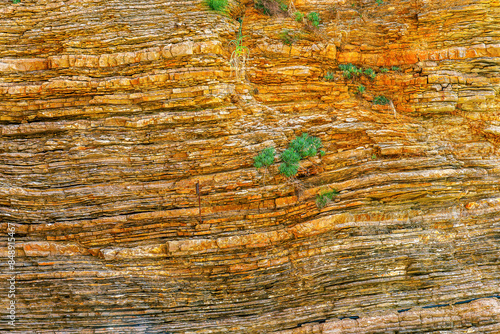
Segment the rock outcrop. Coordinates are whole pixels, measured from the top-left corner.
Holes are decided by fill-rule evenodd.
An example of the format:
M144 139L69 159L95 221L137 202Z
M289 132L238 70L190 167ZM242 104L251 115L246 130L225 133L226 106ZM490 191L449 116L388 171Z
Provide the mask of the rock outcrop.
M500 333L500 8L499 0L384 0L295 0L296 11L320 13L319 28L286 15L267 16L253 7L253 1L231 1L231 14L224 15L210 10L203 0L164 1L22 0L17 5L6 1L0 10L0 248L3 260L8 258L7 227L15 227L15 328L2 321L0 331L18 333ZM321 139L327 154L301 161L298 177L289 180L278 173L279 159L267 169L253 168L253 159L264 147L273 146L281 153L292 139L305 132ZM237 19L242 18L243 45L250 50L243 79L228 64L239 25ZM7 320L10 270L6 260L1 263L0 315ZM337 65L349 63L377 72L374 79L364 75L347 79ZM339 194L324 207L316 205L316 195L335 189ZM372 104L377 96L386 96L389 105Z

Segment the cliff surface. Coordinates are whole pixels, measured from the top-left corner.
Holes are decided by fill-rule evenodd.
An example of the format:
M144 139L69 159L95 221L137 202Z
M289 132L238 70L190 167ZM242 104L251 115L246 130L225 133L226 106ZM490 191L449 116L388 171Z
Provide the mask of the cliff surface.
M298 22L285 13L269 16L254 8L253 1L231 2L231 14L224 15L210 10L204 1L22 0L18 5L5 1L0 10L0 248L3 260L8 257L7 226L15 226L16 327L1 321L0 331L15 333L427 333L500 333L500 4L498 0L389 0L383 1L295 0L296 11L320 13L321 23L317 28L306 20ZM289 180L278 173L279 158L268 170L253 168L253 159L264 147L273 146L281 153L292 139L304 132L321 139L327 154L302 161L298 176ZM228 65L239 26L237 18L242 18L243 45L250 50L243 78ZM0 276L0 314L6 319L9 305L7 280L12 274L5 259ZM346 78L337 65L349 63L377 72L374 80L365 75ZM324 207L315 204L318 194L335 189L340 193ZM389 105L372 104L379 95L388 98Z

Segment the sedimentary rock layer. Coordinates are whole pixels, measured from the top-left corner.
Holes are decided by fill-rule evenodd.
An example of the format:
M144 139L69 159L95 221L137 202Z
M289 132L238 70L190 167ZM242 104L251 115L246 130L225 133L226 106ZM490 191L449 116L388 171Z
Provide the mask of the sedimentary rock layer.
M24 1L2 6L0 16L0 253L7 259L7 226L15 226L16 327L0 322L0 330L15 333L316 333L498 333L500 329L500 240L500 5L497 0L437 1L359 1L295 0L297 11L318 12L322 20L318 28L287 16L267 16L253 7L253 1L231 1L231 14L212 12L203 1ZM279 158L267 169L253 168L253 157L272 144L280 154L292 139L305 132L321 139L327 154L303 160L297 178L288 179L278 173ZM243 43L250 50L244 78L238 78L229 63L239 25L237 18L242 18ZM337 65L349 63L376 71L376 77L345 78ZM0 314L7 320L9 265L2 260ZM316 195L335 189L340 193L324 207L316 205ZM385 106L372 104L376 96L386 96L392 103ZM297 39L287 45L281 36L284 31Z

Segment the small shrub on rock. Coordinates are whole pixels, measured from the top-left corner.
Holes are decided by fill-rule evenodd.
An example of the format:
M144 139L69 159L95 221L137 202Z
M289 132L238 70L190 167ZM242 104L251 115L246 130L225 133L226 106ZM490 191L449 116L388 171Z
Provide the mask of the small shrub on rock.
M291 141L288 148L280 154L280 158L282 162L278 168L279 172L283 175L290 178L294 176L298 173L300 160L307 157L315 156L319 153L322 156L326 155L324 150L319 150L322 146L321 140L317 137L310 136L306 133L301 134L303 135L297 137ZM255 168L268 167L274 162L275 150L273 147L268 147L261 151L254 159L254 164Z
M373 69L369 68L368 68L364 70L364 74L371 78L372 80L375 79L376 75L375 71Z
M285 176L287 177L291 177L297 174L299 167L299 162L301 158L299 154L297 152L290 148L289 148L283 152L280 157L282 161L282 162L279 167L279 172Z
M254 158L254 165L256 168L267 167L274 163L275 150L274 147L267 147L261 151L261 153Z
M298 11L294 13L294 17L297 22L302 22L304 17L304 14Z
M386 105L390 103L390 101L387 97L383 96L376 96L373 100L373 104L380 105Z
M341 64L339 65L339 69L343 72L343 76L348 79L350 79L354 76L360 76L362 73L363 72L361 68L358 68L354 65L350 63L346 64Z
M325 207L330 201L332 201L335 196L339 194L339 193L337 190L333 189L332 191L324 192L326 193L318 194L316 197L316 203L317 207L321 209Z
M283 29L279 36L283 44L290 46L296 42L299 38L299 37L294 31L287 29Z
M210 8L211 9L215 11L224 12L226 11L228 4L228 0L206 0L207 3Z
M313 26L317 28L319 26L320 22L320 17L318 13L316 12L312 12L307 15L307 19L310 21Z
M322 146L321 140L317 137L310 136L306 133L303 133L302 136L297 137L289 143L289 148L282 153L281 157L282 163L279 167L280 173L287 177L292 177L296 175L298 171L299 167L299 161L304 158L309 157L316 156L318 153L318 151ZM325 151L321 150L320 153L322 157L325 153Z
M318 149L322 147L321 140L317 137L308 136L308 133L303 133L301 137L297 137L290 143L289 148L290 148L299 154L301 158L316 156L318 153Z
M254 7L259 10L262 11L265 15L272 16L281 15L285 15L286 11L287 11L288 7L282 0L254 0Z

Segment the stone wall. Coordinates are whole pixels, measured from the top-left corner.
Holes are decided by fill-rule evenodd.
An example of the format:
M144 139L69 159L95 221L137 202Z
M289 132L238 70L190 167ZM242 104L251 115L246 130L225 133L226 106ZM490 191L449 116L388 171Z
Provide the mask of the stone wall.
M7 259L7 229L10 223L16 230L16 327L0 322L0 331L19 333L459 333L500 333L500 182L500 3L496 0L385 0L382 6L371 0L295 0L295 7L302 12L318 11L322 21L318 29L284 15L269 17L254 9L252 1L231 1L231 16L210 11L203 0L163 1L23 0L17 5L5 0L0 11L0 254ZM253 157L270 144L281 153L292 139L304 132L322 139L327 155L303 160L297 179L289 180L278 173L278 162L266 170L253 168ZM239 24L236 18L243 17L243 42L250 52L244 79L236 77L228 63ZM345 79L337 66L343 62L377 71L376 78ZM0 316L7 319L9 266L4 260L0 274ZM316 194L335 188L340 194L323 209L315 205ZM298 39L285 46L279 35L286 28ZM381 94L391 99L392 106L373 105L372 100ZM200 183L201 222L199 216L196 183ZM355 93L360 84L367 88L364 94Z

